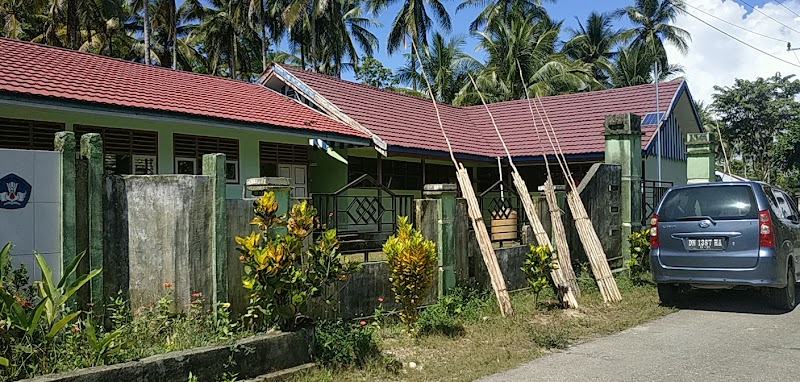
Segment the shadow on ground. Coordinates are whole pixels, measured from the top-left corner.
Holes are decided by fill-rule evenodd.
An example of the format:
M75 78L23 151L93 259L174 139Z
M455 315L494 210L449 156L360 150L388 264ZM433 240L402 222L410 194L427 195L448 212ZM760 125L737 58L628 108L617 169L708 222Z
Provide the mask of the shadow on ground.
M682 301L674 306L680 309L689 310L697 310L754 314L769 315L777 315L789 313L772 307L766 292L757 290L709 290L695 289L685 292L682 296Z

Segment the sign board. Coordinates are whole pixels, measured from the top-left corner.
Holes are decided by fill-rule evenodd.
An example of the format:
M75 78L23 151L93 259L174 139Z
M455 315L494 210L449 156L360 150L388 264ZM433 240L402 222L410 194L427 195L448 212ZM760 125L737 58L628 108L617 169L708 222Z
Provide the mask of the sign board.
M0 209L17 209L24 208L27 204L31 196L32 187L26 180L15 174L11 173L0 178Z

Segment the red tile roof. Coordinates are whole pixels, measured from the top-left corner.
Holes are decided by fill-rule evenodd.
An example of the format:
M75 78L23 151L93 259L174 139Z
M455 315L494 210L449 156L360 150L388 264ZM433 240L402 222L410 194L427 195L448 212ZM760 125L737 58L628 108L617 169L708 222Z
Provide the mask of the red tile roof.
M445 146L431 101L340 79L290 66L281 66L286 70L392 146L447 151ZM630 112L643 116L656 111L654 84L624 88L546 97L542 97L542 102L565 154L604 153L604 119L607 114ZM456 107L444 104L438 104L443 123L455 152L493 157L506 156L484 106ZM542 152L535 136L527 100L495 103L489 107L513 156L540 156ZM684 81L679 79L659 84L660 111L666 111ZM641 127L645 134L642 139L644 148L655 131L655 125ZM543 141L547 153L551 152L548 141Z
M309 87L338 107L342 111L390 145L412 148L446 151L447 147L442 137L433 105L430 100L420 98L345 80L289 66L281 66ZM492 156L495 148L485 145L485 132L473 126L466 110L445 104L438 104L443 124L455 152Z
M101 104L180 113L243 122L262 124L366 138L365 134L260 85L241 81L162 68L86 53L8 39L0 39L0 91L90 102Z

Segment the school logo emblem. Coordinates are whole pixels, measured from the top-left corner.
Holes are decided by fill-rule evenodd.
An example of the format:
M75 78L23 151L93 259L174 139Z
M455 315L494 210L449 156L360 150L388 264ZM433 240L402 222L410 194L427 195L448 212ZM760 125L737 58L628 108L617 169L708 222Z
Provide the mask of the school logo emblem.
M0 208L5 209L17 209L25 207L31 195L32 187L26 180L12 173L0 178Z

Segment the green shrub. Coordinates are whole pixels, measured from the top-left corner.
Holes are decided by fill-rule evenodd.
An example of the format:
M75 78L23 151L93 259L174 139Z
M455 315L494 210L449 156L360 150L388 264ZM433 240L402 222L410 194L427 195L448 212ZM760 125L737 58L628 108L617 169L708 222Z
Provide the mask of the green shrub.
M419 230L414 229L408 221L408 217L400 216L398 220L398 226L396 234L390 237L383 246L383 250L387 257L387 261L390 271L390 280L396 299L402 309L399 315L407 330L411 332L419 314L418 310L432 285L434 269L437 263L435 243L424 238Z
M254 218L250 223L257 226L258 230L245 237L236 237L244 269L243 286L250 291L250 308L247 315L253 326L267 327L275 325L284 330L295 330L309 300L320 295L325 287L339 280L343 280L360 268L360 264L347 262L338 252L338 242L335 229L323 232L317 242L311 245L308 251L303 254L303 241L311 234L317 211L305 201L294 205L287 216L277 216L278 205L274 193L268 192L254 202ZM286 227L286 234L278 233L280 227Z
M530 287L534 295L534 304L538 303L538 298L541 292L547 287L555 288L551 275L552 270L557 268L556 258L552 253L548 245L541 246L531 245L526 255L526 258L521 269L525 274Z
M378 358L381 353L374 335L372 326L367 325L366 321L362 321L357 324L346 323L341 320L319 320L316 325L314 331L315 335L313 345L312 354L316 362L321 365L335 368L352 366L363 367L368 360Z
M628 235L629 248L630 252L630 260L627 261L626 265L629 269L633 279L640 280L649 274L650 268L649 262L650 242L650 228L649 228L633 232Z
M445 304L440 303L426 308L422 311L416 324L416 335L423 335L439 334L450 337L455 337L463 335L465 330L463 325L456 317L456 313L448 310Z

